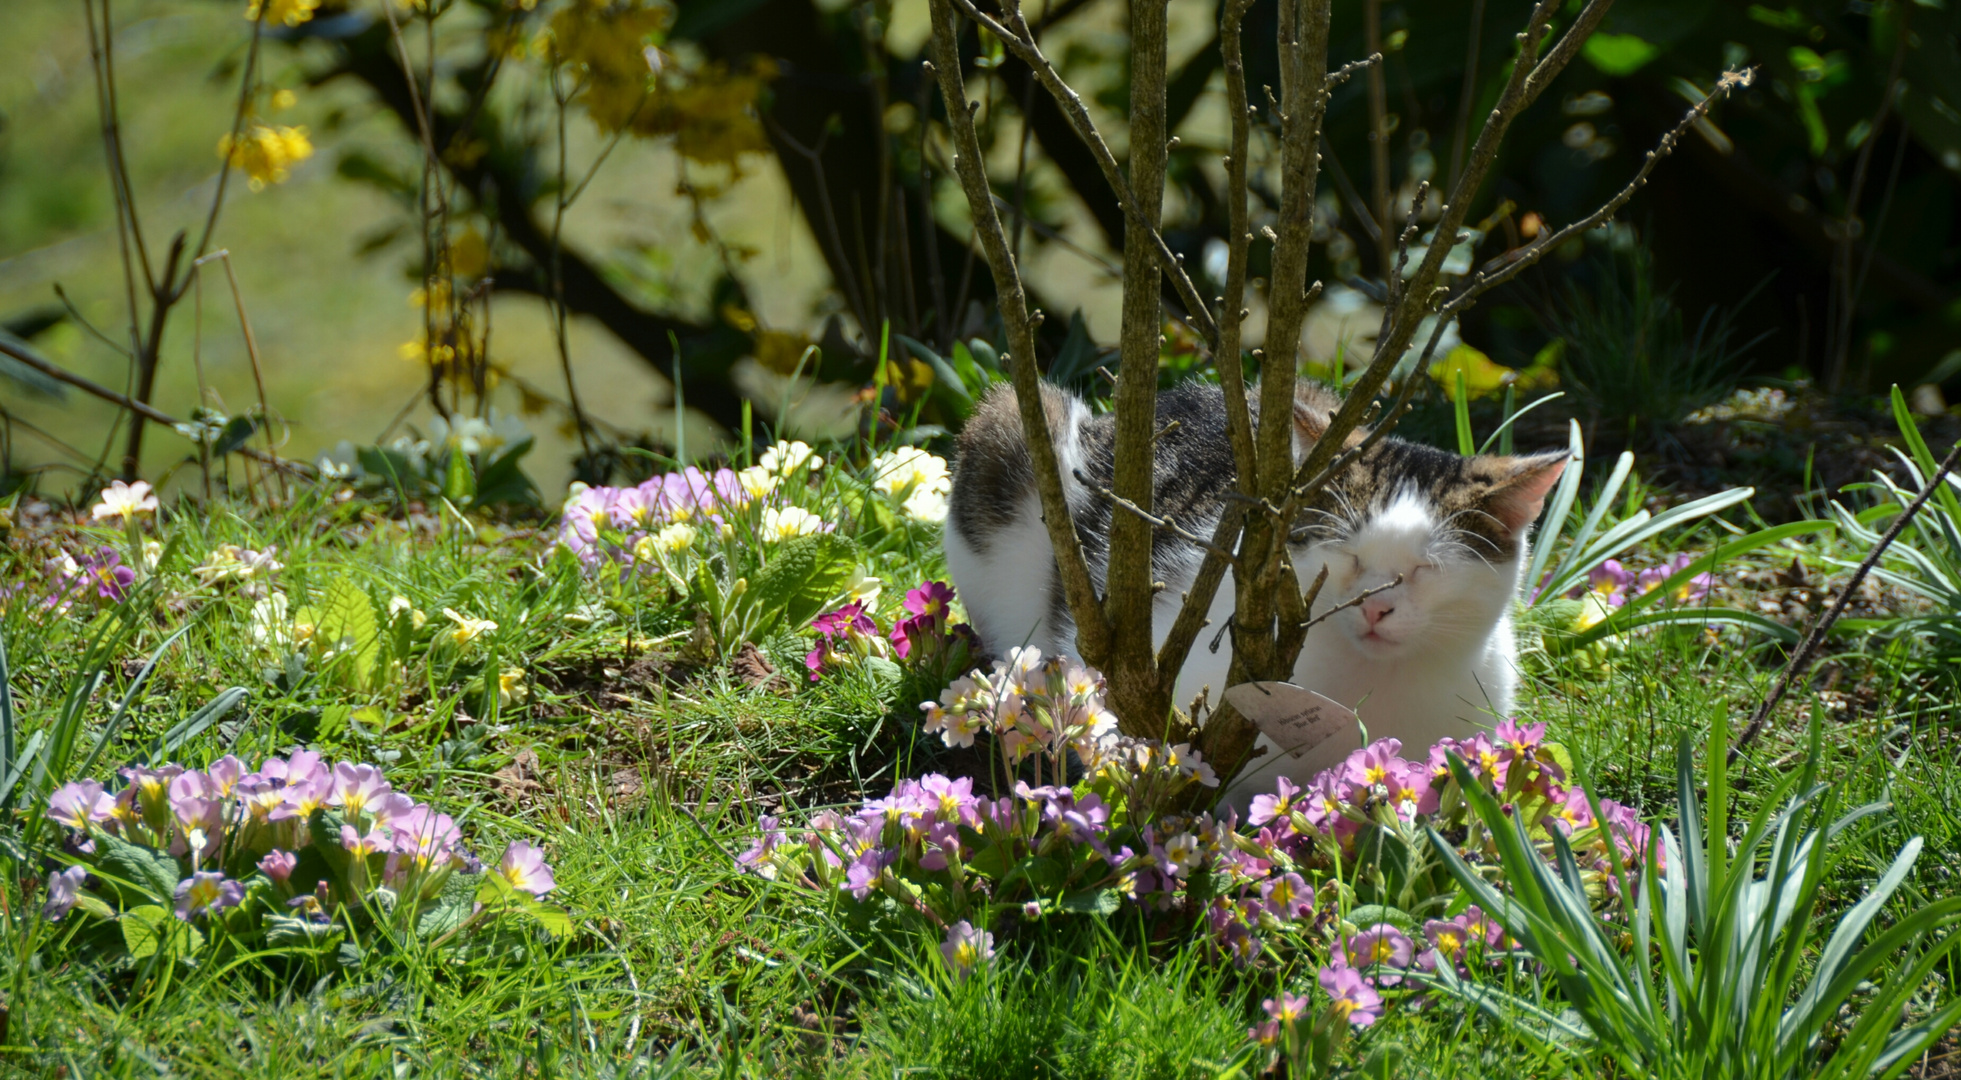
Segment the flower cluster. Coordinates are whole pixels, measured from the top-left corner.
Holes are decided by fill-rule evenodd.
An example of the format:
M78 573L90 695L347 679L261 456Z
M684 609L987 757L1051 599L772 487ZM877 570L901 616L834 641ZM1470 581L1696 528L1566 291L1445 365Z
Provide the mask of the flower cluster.
M79 562L65 552L47 561L43 568L52 586L51 592L44 600L44 606L54 611L67 611L77 600L90 598L111 603L122 602L139 577L134 568L123 563L120 552L105 545Z
M206 585L235 584L242 595L255 599L267 596L269 580L285 566L276 558L277 546L271 544L261 552L231 544L223 544L212 550L203 562L192 568L191 574Z
M450 918L436 921L445 930L484 916L483 900L518 892L533 902L556 886L540 850L522 841L513 843L489 874L462 844L462 834L451 817L394 789L377 766L342 761L331 765L309 750L268 758L254 771L229 754L200 771L177 765L122 769L123 787L113 792L94 779L65 783L48 799L47 818L69 831L63 849L80 861L50 879L45 916L60 920L78 906L105 917L117 909L92 892L135 902L170 903L179 919L190 921L241 910L245 918L226 921L235 934L302 926L327 937L342 927L392 919L400 926L428 929L422 915L446 906ZM127 867L134 848L145 866L169 866L175 882L167 897L155 881L146 895L130 896ZM480 876L483 888L452 895L451 882ZM96 863L114 859L119 872L105 879L94 876Z
M871 464L873 486L882 493L894 499L905 514L920 521L941 522L946 518L951 484L949 468L945 459L916 447L901 447L893 451L876 456Z
M558 541L590 569L610 559L624 564L647 563L691 549L704 531L732 535L734 517L756 505L763 507L757 522L757 536L765 542L779 542L801 535L830 530L834 527L802 507L772 504L780 486L823 468L823 460L802 443L779 443L763 453L758 464L739 471L725 468L708 473L694 467L652 478L634 487L575 486L564 507Z
M1034 773L999 799L976 794L973 780L936 774L902 782L853 814L819 813L801 830L765 816L762 834L736 861L752 874L918 910L941 927L1015 905L1030 919L1058 912L1109 910L1122 903L1202 921L1220 952L1242 965L1254 964L1274 946L1327 948L1331 960L1321 979L1341 1020L1363 1026L1380 1012L1378 988L1395 985L1411 967L1433 971L1441 961L1464 966L1498 942L1490 921L1477 911L1423 924L1423 948L1387 922L1343 937L1335 931L1350 903L1423 910L1450 901L1457 888L1427 847L1438 834L1481 864L1488 843L1450 761L1455 756L1470 782L1507 806L1549 859L1559 833L1570 847L1596 904L1618 904L1622 883L1652 856L1649 831L1631 809L1571 786L1560 752L1545 740L1545 726L1504 722L1493 732L1439 743L1418 759L1403 758L1398 740L1378 740L1301 784L1282 776L1271 792L1254 796L1243 824L1236 812L1182 813L1175 798L1194 784L1217 785L1210 767L1188 748L1120 736L1104 702L1101 676L1073 661L1019 648L985 672L976 670L924 707L928 729L953 746L971 746L982 731L994 735L1009 775ZM1396 875L1351 873L1364 846Z
M896 657L918 666L929 665L957 668L965 665L979 641L969 625L951 623L951 606L955 595L950 585L940 581L928 581L907 592L903 601L903 616L896 618L888 633L881 634L869 607L877 592L876 580L860 577L857 599L814 620L811 627L819 636L817 644L805 658L812 682L827 673L854 666L868 657Z
M1632 597L1652 592L1671 576L1690 567L1695 557L1687 553L1679 553L1662 564L1636 572L1630 571L1617 560L1610 558L1590 571L1586 585L1577 586L1567 594L1569 599L1582 599L1594 595L1607 608L1620 608ZM1716 583L1714 576L1706 572L1694 576L1679 585L1665 600L1688 604L1699 603L1710 594Z
M817 645L807 654L805 662L812 681L817 681L823 674L855 666L870 657L886 658L892 654L889 644L879 632L877 624L868 612L864 601L854 601L840 608L817 617L811 624L818 637Z

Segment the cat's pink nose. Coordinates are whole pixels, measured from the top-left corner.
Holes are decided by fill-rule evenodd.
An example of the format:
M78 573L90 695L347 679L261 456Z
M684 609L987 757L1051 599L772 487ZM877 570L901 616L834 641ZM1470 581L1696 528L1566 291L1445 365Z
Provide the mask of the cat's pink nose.
M1395 609L1393 600L1376 597L1370 597L1361 604L1361 611L1367 625L1372 631L1381 620L1392 614Z

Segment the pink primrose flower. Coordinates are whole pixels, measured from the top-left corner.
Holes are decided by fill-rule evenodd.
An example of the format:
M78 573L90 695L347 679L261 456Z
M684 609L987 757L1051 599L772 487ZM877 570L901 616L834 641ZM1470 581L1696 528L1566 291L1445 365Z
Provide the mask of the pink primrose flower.
M956 979L965 979L979 967L991 961L994 956L994 935L975 928L968 922L963 920L949 927L940 949L941 956Z
M554 889L556 884L552 869L544 860L543 850L523 840L512 841L505 851L495 872L515 889L540 897Z
M1374 1024L1380 1017L1383 1001L1379 993L1352 967L1338 966L1325 966L1318 972L1318 982L1331 999L1332 1008L1337 1016L1355 1027L1364 1027Z
M178 883L175 892L175 912L178 918L187 921L202 915L221 911L235 906L242 900L244 892L242 885L218 872L198 871Z

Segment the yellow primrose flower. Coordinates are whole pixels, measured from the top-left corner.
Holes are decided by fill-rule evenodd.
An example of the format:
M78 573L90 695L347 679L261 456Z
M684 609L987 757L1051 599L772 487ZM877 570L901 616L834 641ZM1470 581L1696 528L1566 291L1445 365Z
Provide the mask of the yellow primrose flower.
M698 539L698 531L692 526L682 523L677 523L666 526L653 535L652 539L659 550L671 554L677 554L690 548Z
M916 447L902 447L877 457L872 461L873 484L880 491L901 500L901 508L909 516L918 520L936 522L945 520L950 490L950 474L945 459Z
M800 507L791 506L780 508L766 508L763 513L759 537L766 543L782 542L799 536L816 533L824 529L825 523L815 514Z
M525 682L524 672L517 668L506 668L499 674L498 689L500 704L522 703L528 700L529 690Z
M751 500L764 498L774 490L779 482L779 476L761 464L741 470L738 474L738 481Z
M410 600L404 596L397 595L391 598L387 608L389 620L392 624L393 620L405 611L409 614L411 622L411 629L420 630L426 623L426 616L424 612L415 608Z
M845 586L846 602L861 602L868 607L874 603L882 591L882 582L880 578L867 574L863 566L854 567L853 574Z
M153 513L158 509L159 503L149 484L140 480L129 485L118 479L101 491L98 503L92 507L92 517L99 522L111 518L127 520L139 515Z
M451 638L459 646L465 646L480 636L497 629L499 625L493 621L473 618L462 614L451 608L444 608L444 614L456 624L456 628L450 631Z

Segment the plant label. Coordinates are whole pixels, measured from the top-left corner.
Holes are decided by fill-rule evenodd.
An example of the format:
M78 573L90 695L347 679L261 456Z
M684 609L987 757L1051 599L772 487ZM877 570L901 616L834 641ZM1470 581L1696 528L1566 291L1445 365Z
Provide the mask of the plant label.
M1332 766L1362 744L1361 730L1354 711L1322 694L1285 682L1250 682L1228 688L1224 698L1282 752L1298 760L1311 759L1311 768L1288 770L1303 775Z

